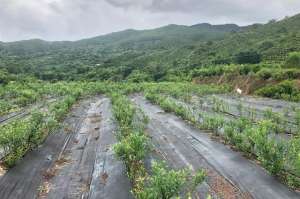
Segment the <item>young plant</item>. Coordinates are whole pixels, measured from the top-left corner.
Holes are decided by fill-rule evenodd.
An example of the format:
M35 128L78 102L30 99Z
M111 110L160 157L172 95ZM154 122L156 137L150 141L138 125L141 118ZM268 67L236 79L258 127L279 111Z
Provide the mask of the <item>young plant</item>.
M272 123L274 133L281 133L286 131L285 129L287 121L284 119L284 116L278 113L272 111L272 109L266 109L264 112L264 118Z
M153 162L152 167L152 175L148 177L147 181L145 185L145 189L137 193L137 199L156 199L158 198L163 199L180 198L181 195L184 198L191 198L191 197L197 186L203 182L205 178L205 173L203 170L199 170L194 177L189 169L184 169L177 171L172 169L168 169L165 163L159 162Z
M140 176L146 175L141 173L145 172L144 170L144 162L143 162L149 150L148 140L143 134L136 132L132 132L129 136L124 139L123 139L118 143L114 145L114 150L117 157L121 159L125 164L127 171L129 177L134 184L135 184L136 179Z
M285 146L283 142L281 141L275 140L274 138L270 137L269 136L269 130L272 125L269 121L261 121L253 134L252 138L255 145L256 154L258 158L262 163L262 164L271 174L275 175L279 175L282 171L284 167L285 150Z
M218 115L210 116L206 115L202 115L202 119L201 128L208 130L210 130L217 136L219 134L219 130L222 128L225 123L225 119L222 116Z
M213 101L213 111L218 112L216 113L224 112L222 113L228 112L229 108L228 104L227 104L222 100L221 100L214 96L212 99Z

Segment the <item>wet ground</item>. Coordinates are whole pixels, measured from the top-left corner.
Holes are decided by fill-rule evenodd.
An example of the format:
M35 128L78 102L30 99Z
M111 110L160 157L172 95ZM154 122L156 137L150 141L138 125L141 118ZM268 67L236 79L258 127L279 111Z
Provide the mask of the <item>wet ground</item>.
M112 150L112 146L116 141L114 137L115 125L112 120L110 100L106 98L101 98L92 103L88 109L86 116L78 132L75 133L68 143L65 150L60 158L64 165L55 165L50 172L55 172L55 175L49 180L44 182L44 185L48 187L47 193L43 195L43 198L51 198L55 199L60 198L87 198L91 199L106 198L116 199L123 198L125 199L132 198L130 191L130 184L125 174L125 169L120 161L116 160Z
M174 115L166 113L160 108L148 102L142 96L134 96L132 99L134 103L142 109L149 118L148 132L158 148L160 154L164 154L165 159L175 167L184 167L189 166L195 169L204 168L208 171L207 187L204 187L202 191L199 191L199 195L202 196L210 192L213 196L221 198L242 198L277 199L300 198L299 194L290 190L271 176L263 169L259 166L243 157L240 153L234 151L220 143L211 139L207 133L194 128Z
M123 164L114 157L112 146L116 141L115 137L116 125L112 118L111 101L107 97L98 96L79 102L65 119L63 126L57 133L50 135L42 146L35 150L30 152L13 168L4 174L0 169L0 199L31 199L35 198L68 199L99 199L131 199L130 186ZM212 139L208 132L200 131L181 119L172 114L166 113L159 107L150 103L140 95L130 96L134 104L139 107L149 118L146 132L152 139L155 149L152 155L164 160L172 167L177 169L189 167L194 171L204 168L207 173L206 181L197 189L197 193L193 198L205 198L210 195L214 198L232 199L237 198L246 199L250 198L265 199L293 199L300 198L300 194L288 189L285 185L280 183L259 166L243 157L240 153L233 151L228 147L219 142Z
M75 106L65 121L62 129L58 132L50 135L42 146L35 150L30 152L14 167L0 177L0 199L14 199L53 198L59 199L66 198L126 198L132 198L130 191L130 185L124 169L122 163L116 160L112 152L111 146L115 141L114 134L115 126L111 119L111 109L109 99L101 97L95 97L95 98L84 100Z

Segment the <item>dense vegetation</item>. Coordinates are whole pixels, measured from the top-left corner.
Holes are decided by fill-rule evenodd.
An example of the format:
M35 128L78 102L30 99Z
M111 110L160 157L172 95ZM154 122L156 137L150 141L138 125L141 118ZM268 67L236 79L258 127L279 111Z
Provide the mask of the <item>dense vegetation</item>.
M230 24L222 25L199 24L192 26L185 26L171 25L157 29L140 31L128 30L88 39L71 42L48 42L40 40L33 40L5 43L0 43L0 84L6 84L11 81L25 81L37 79L55 81L63 80L116 81L124 81L136 83L147 82L174 81L178 82L219 77L224 76L234 78L238 75L262 80L260 87L256 86L253 93L267 97L278 98L295 101L300 101L300 86L299 82L300 74L300 48L300 29L300 14L277 22L273 21L263 25L257 24L245 27ZM37 100L39 96L34 96L34 99L25 99L27 90L23 92L23 98L17 98L21 101L7 104L7 100L0 100L0 107L6 107L7 111L20 103L27 104L26 100ZM216 78L214 83L219 82Z
M212 26L208 24L201 24L190 27L184 26L171 25L153 30L145 31L128 30L116 33L75 42L47 42L39 40L33 40L0 44L0 67L5 68L11 73L16 74L24 73L33 75L44 80L70 80L74 79L115 80L122 80L127 78L131 73L133 76L136 71L142 75L145 73L151 80L158 80L165 76L164 71L166 70L165 66L161 64L163 60L159 60L166 54L174 54L177 49L182 48L190 48L185 46L190 44L221 39L232 31L236 31L240 29L237 25ZM156 72L162 66L161 74Z
M0 68L4 69L0 74L0 82L5 81L7 71L14 75L26 74L45 80L110 80L117 81L126 80L134 82L147 81L160 81L164 80L173 81L191 80L191 70L199 69L210 66L233 64L243 64L248 63L255 64L261 62L265 63L280 64L284 62L289 54L300 50L300 29L300 14L277 22L272 21L266 25L257 24L245 27L240 27L236 25L218 25L200 24L192 26L185 26L171 25L157 29L140 31L128 30L74 42L47 42L40 40L34 40L6 43L0 43ZM286 64L288 68L298 63L296 58ZM294 58L298 53L293 53Z

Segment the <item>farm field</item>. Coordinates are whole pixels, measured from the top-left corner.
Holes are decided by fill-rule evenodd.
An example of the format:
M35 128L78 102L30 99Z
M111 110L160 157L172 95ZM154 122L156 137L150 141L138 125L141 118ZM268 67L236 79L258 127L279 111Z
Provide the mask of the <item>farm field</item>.
M300 0L259 1L191 0L88 0L0 0L0 199L300 199Z
M0 194L2 198L117 198L169 198L177 196L185 198L300 198L300 181L300 103L259 97L236 94L231 86L227 85L180 83L142 83L68 82L47 83L41 82L21 83L15 82L4 85L2 96L10 105L1 109L0 150L1 157L0 180ZM19 103L19 97L27 103ZM24 89L31 94L23 95ZM9 100L12 95L15 100ZM22 90L16 89L22 86Z

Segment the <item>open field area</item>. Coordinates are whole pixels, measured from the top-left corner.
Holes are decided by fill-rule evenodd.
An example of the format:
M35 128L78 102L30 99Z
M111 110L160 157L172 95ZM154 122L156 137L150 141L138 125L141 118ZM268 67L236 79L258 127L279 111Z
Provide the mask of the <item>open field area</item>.
M248 96L240 96L234 93L229 86L205 85L198 85L187 83L143 83L139 84L119 83L86 83L82 82L45 84L37 82L22 85L24 89L33 89L31 94L39 98L2 113L0 136L1 160L0 195L4 198L121 198L165 198L163 195L200 198L299 198L300 178L299 103ZM7 94L14 92L12 85L8 85ZM114 191L117 186L119 191Z
M300 199L300 0L274 0L270 1L250 0L88 0L0 0L0 199Z

